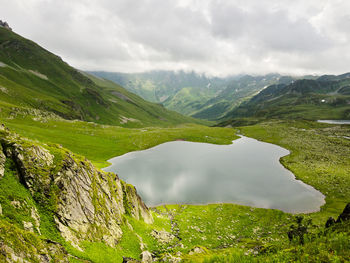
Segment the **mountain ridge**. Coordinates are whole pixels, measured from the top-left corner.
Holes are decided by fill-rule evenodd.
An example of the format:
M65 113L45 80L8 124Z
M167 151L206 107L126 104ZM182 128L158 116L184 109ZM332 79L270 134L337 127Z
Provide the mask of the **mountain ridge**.
M76 119L95 122L103 124L112 124L133 127L139 127L153 125L160 125L167 126L175 124L198 121L167 110L162 106L148 102L124 89L116 84L94 78L71 67L59 57L44 49L35 43L18 35L11 31L0 27L0 104L10 112L8 105L37 109L52 112L66 119ZM125 100L126 97L132 97L132 100Z

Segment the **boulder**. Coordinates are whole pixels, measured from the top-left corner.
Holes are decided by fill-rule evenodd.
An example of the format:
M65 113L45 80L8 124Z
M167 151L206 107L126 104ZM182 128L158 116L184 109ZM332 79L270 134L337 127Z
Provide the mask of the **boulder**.
M176 238L174 235L166 231L162 231L152 230L151 234L154 238L158 240L158 242L165 244L170 243Z
M151 253L148 251L143 251L141 254L141 262L144 263L151 263L153 261Z
M350 203L348 203L341 214L339 216L336 221L336 223L338 223L350 220Z

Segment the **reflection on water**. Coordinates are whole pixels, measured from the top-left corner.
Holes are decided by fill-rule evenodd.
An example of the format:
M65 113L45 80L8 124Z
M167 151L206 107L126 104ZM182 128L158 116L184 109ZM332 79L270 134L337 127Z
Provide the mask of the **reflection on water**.
M318 120L317 122L323 123L334 124L350 124L350 120Z
M153 206L165 203L186 203L190 204L223 203L234 203L258 207L279 209L288 212L305 212L316 211L324 202L324 196L313 188L295 179L293 174L282 166L279 162L279 158L288 154L287 150L275 145L261 142L247 137L243 137L228 145L217 145L179 141L165 143L144 151L133 152L108 160L113 164L103 170L115 172L124 180L136 186L139 193L147 205Z

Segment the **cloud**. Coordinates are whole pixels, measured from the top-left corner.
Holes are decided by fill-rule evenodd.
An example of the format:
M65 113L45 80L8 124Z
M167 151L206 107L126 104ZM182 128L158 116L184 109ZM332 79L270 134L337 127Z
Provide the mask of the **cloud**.
M88 70L102 70L128 72L142 71L155 69L176 70L180 69L197 71L215 75L246 73L255 74L273 72L296 74L329 73L339 73L349 71L350 55L350 2L346 0L329 1L325 0L294 1L284 0L234 0L230 1L218 0L147 0L143 1L133 0L65 0L58 1L50 0L0 0L3 13L0 19L8 21L13 30L34 41L60 56L69 63L78 68Z

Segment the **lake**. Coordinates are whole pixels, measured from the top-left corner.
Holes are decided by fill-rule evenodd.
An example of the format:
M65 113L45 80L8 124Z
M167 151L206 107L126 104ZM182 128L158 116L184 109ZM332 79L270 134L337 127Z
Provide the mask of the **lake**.
M350 126L350 120L318 120L319 123L335 124L349 124Z
M233 203L263 208L272 208L293 213L317 211L324 202L324 196L312 187L296 179L292 173L283 167L279 161L280 157L288 155L289 151L276 145L266 143L250 138L242 136L230 145L219 145L181 141L168 142L146 150L128 153L124 155L110 159L111 165L103 170L118 173L120 178L136 186L138 192L148 206L154 206L162 204L184 204Z

